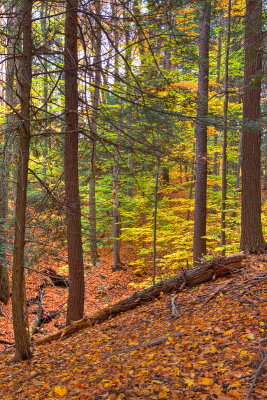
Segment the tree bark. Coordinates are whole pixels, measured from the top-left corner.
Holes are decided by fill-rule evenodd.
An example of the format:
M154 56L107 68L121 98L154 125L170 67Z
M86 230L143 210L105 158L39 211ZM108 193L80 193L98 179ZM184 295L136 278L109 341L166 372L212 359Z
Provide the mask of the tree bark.
M78 0L67 0L66 7L65 34L64 68L65 72L65 120L66 126L64 159L65 177L66 212L67 238L69 273L70 284L69 291L66 323L67 325L76 320L82 318L84 310L84 279L83 258L81 224L81 217L79 191L78 160L78 135L79 131L78 120L78 91L77 80L78 58L77 52Z
M96 147L97 127L99 112L100 95L101 75L102 70L101 65L101 30L98 24L94 33L95 40L93 41L95 54L94 59L95 72L94 75L94 87L92 103L92 110L91 133L92 138L91 141L91 153L90 166L89 189L89 231L90 253L92 265L96 267L99 258L97 248L96 205L96 195L95 191L96 185L96 173L95 169L96 151ZM96 9L95 11L99 19L100 18L101 8L101 4L100 0L98 0L96 4Z
M262 59L263 45L262 22L262 0L246 0L245 33L245 56L244 79L243 120L241 158L241 167L242 173L241 180L242 184L241 231L240 249L249 254L265 252L267 247L263 237L261 221L261 132L260 121L261 113L260 106L262 71Z
M221 237L222 255L225 255L226 235L226 225L227 191L227 157L228 135L228 111L229 95L228 91L229 87L229 54L230 50L231 28L231 1L233 0L228 0L227 21L226 45L225 54L225 60L224 83L223 87L224 93L224 114L223 116L224 122L222 140L222 199L221 222Z
M32 74L31 68L32 56L32 0L24 0L23 5L21 19L21 23L23 39L23 44L21 58L20 69L17 76L20 95L20 110L19 141L19 160L17 180L17 186L15 212L15 233L13 257L12 286L12 307L13 325L16 348L15 356L9 361L12 362L31 358L29 332L25 306L24 258L25 236L26 214L27 181L28 173L29 152L31 131L30 123L31 113L30 97Z
M112 172L113 197L112 212L113 216L112 223L112 253L113 263L111 268L113 272L114 271L121 269L122 264L120 257L120 252L121 242L120 238L121 234L121 219L119 207L120 206L119 201L119 148L118 148L120 140L120 131L119 126L116 133L116 143L114 147L114 162ZM114 80L115 86L119 81L119 55L118 51L119 45L119 34L116 26L114 32L114 42L115 46L114 63ZM112 15L115 21L119 10L119 2L115 1L112 5ZM120 113L119 118L122 119L123 117L123 105L121 105Z
M10 163L12 156L14 139L15 123L16 120L12 108L15 108L18 103L15 93L15 58L18 52L16 45L18 34L18 20L15 16L17 11L15 2L14 4L6 5L6 12L9 16L7 23L8 40L7 47L7 56L5 76L5 101L7 106L10 107L7 113L6 118L4 140L2 152L0 183L0 301L7 305L10 295L6 253L8 245L8 239L6 230L8 219L8 203L9 187Z
M194 231L193 254L194 261L197 262L206 254L206 223L207 183L207 128L208 106L208 87L209 65L209 50L210 28L210 21L211 5L210 1L202 1L201 5L200 16L201 20L199 40L199 61L198 84L198 97L197 118L195 131L196 143L196 157L195 180L195 200Z
M160 160L158 157L156 161L155 171L155 175L154 196L154 202L153 223L153 245L152 266L152 284L155 285L157 269L157 236L158 230L157 232L158 212L159 193L158 195L159 182Z
M113 271L119 270L123 264L120 258L120 249L121 221L119 207L119 192L118 194L119 186L118 188L119 180L119 152L117 146L115 146L114 162L113 169L113 208L112 231L112 255L113 259L112 270ZM118 139L120 134L117 134Z
M125 299L115 304L105 308L90 317L86 317L63 330L35 341L37 345L50 342L57 339L66 337L73 333L86 327L101 323L121 313L150 302L158 298L164 293L178 292L185 287L192 287L219 277L226 276L243 267L242 262L245 258L244 253L237 253L232 255L217 257L194 268L193 269L184 271L175 276L160 282L153 286L142 291L137 292Z

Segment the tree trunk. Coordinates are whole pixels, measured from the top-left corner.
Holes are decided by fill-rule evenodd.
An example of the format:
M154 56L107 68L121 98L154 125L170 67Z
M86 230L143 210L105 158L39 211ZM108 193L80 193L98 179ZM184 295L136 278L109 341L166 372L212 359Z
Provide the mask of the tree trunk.
M158 211L158 207L159 197L158 193L159 183L159 178L160 160L161 159L157 158L156 163L155 176L154 197L154 203L153 224L153 248L152 269L152 284L155 285L157 268L157 231Z
M44 54L43 57L43 69L44 73L43 82L43 111L44 127L48 116L48 109L49 93L48 91L49 87L48 70L49 60L48 56ZM44 42L45 47L49 48L47 33L47 23L48 7L49 7L47 3L43 3L40 10L41 20L40 19L41 30ZM43 162L42 175L42 179L46 184L47 178L47 159L50 139L46 136L43 136L42 141L42 150ZM44 195L46 195L46 189L42 188Z
M94 49L95 53L94 62L95 69L94 78L94 89L92 103L92 110L91 133L92 138L91 141L91 153L90 166L89 189L89 233L91 264L96 267L99 258L97 249L96 206L96 195L95 191L96 183L95 162L96 158L96 143L97 127L99 111L100 94L101 76L101 70L102 72L101 63L101 29L99 25L97 25L96 32L93 32L94 39ZM99 19L100 18L101 6L100 0L98 0L96 4L96 13Z
M217 85L220 85L221 81L221 69L222 49L222 31L220 30L218 34L218 39L217 44L218 48L217 52L216 73L216 81ZM214 152L213 165L213 174L215 175L219 175L219 173L218 152L216 151ZM218 133L214 133L214 147L216 150L216 148L218 144ZM214 190L218 190L218 184L214 185ZM220 18L219 23L221 26L222 22L222 18ZM215 89L218 91L218 88Z
M112 254L113 258L112 271L119 270L123 264L120 258L120 244L121 226L121 222L119 208L118 186L119 174L119 162L118 164L119 156L119 151L116 145L115 150L113 170L113 209L112 232Z
M120 257L120 248L121 242L120 238L121 234L121 219L119 207L119 150L118 148L120 140L120 130L118 125L118 129L116 133L116 143L114 149L114 162L112 171L113 185L113 201L112 208L113 212L112 227L112 251L113 263L111 268L113 272L114 271L121 269L122 264ZM115 25L114 34L114 46L115 50L114 59L114 81L115 85L119 83L119 55L118 51L119 45L119 36L117 27ZM115 21L118 16L119 2L115 1L112 5L112 15ZM123 118L123 106L121 105L121 110L119 118ZM119 124L119 120L117 123Z
M78 134L79 130L78 121L78 100L77 71L78 67L77 44L77 34L78 18L77 14L78 6L78 0L67 0L66 7L65 36L64 68L65 72L65 120L66 126L64 164L65 172L66 215L68 257L70 286L68 299L66 325L70 324L71 322L82 318L84 309L84 280L83 257L81 227L81 217L79 191L78 160Z
M29 334L28 324L25 307L24 257L25 237L26 207L27 185L29 155L30 139L31 132L30 123L31 114L30 111L30 102L31 82L32 74L31 70L32 54L32 0L24 0L21 18L21 23L23 38L23 48L21 58L20 70L18 72L18 81L21 105L20 108L20 116L21 122L19 126L19 160L17 180L17 187L15 211L15 233L13 259L12 292L12 305L13 325L16 348L15 356L9 361L12 362L31 358Z
M5 98L6 105L10 107L6 116L4 142L2 152L3 156L1 164L0 189L0 301L7 305L10 296L6 254L8 244L7 237L8 207L9 182L10 170L10 165L15 137L14 133L15 127L15 117L12 108L15 108L18 103L15 93L15 58L18 52L16 47L18 31L18 19L13 15L17 13L16 4L11 4L9 9L6 4L6 11L10 16L7 20L7 31L9 36L8 40L7 49L6 71Z
M224 116L223 114L224 121L222 143L222 200L221 223L221 237L222 255L225 255L226 235L226 227L227 189L227 147L228 143L227 139L228 129L228 111L229 95L228 91L229 81L229 53L230 49L231 27L231 0L228 0L227 23L226 45L225 54L225 63L224 84L223 88L224 92Z
M246 0L245 35L245 58L244 79L243 118L241 161L241 166L242 174L241 178L242 184L241 233L240 249L249 254L265 252L267 247L263 237L261 221L261 134L260 119L261 115L260 106L262 71L262 56L263 46L262 23L262 0Z
M206 223L207 181L207 128L208 106L208 87L209 65L209 49L210 27L210 18L211 6L210 1L205 1L201 3L200 17L201 19L199 42L199 61L198 84L198 97L197 118L195 131L196 143L196 169L195 175L196 179L195 184L195 199L194 232L193 257L195 262L199 262L202 256L206 254Z

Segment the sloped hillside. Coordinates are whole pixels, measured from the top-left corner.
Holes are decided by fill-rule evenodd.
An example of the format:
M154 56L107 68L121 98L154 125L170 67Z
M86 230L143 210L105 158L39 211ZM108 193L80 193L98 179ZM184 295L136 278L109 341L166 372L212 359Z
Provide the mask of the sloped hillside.
M157 300L127 312L94 327L85 329L62 341L56 341L36 347L31 361L8 366L5 362L10 358L10 354L2 354L0 373L0 400L40 399L123 400L145 399L192 400L204 399L208 400L249 399L262 400L267 398L267 257L250 258L247 266L234 276L218 279L191 289L183 289L180 293L162 296Z

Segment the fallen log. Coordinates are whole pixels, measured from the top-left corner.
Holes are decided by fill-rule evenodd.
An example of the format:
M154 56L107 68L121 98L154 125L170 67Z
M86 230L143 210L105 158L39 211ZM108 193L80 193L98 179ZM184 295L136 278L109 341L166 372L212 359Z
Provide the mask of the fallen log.
M53 268L47 268L42 271L42 272L45 276L49 277L52 282L54 286L62 287L66 288L69 287L69 280L66 276L62 276L58 274L57 273Z
M38 328L40 327L40 322L43 316L44 312L43 300L44 292L45 285L43 283L38 290L38 294L36 297L36 303L38 306L37 314L35 319L33 323L32 330L32 335L38 332Z
M69 336L73 333L84 328L94 326L94 325L105 321L121 313L137 307L141 305L152 301L155 299L160 297L162 293L166 293L177 292L181 290L185 287L192 287L216 278L232 274L243 267L242 262L245 258L245 256L242 252L227 256L216 257L209 261L205 262L194 268L183 271L177 275L168 279L162 281L157 284L142 291L139 291L113 305L106 307L90 317L84 317L83 319L73 322L64 329L54 334L40 338L35 341L36 345L47 343L57 339L63 339Z

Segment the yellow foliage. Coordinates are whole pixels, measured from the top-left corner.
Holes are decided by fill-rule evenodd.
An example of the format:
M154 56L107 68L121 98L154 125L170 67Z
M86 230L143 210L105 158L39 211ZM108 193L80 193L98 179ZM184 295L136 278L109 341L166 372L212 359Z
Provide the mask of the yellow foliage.
M53 389L53 394L58 397L62 397L66 395L67 394L67 390L65 386L55 386Z
M208 386L213 385L214 382L213 379L206 377L201 377L199 378L198 379L198 383L202 385Z

